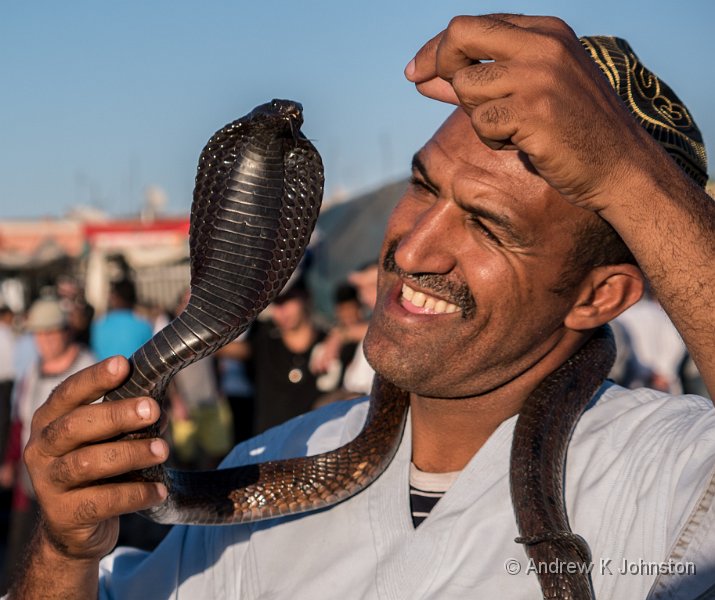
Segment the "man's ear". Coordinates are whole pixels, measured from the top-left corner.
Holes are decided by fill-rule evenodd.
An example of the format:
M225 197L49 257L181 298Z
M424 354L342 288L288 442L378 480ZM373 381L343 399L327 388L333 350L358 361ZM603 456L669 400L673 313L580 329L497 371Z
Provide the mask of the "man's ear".
M643 274L637 266L629 264L619 264L599 267L592 269L580 284L574 304L564 320L564 325L573 330L581 330L592 329L608 322L634 304L641 298L645 286Z

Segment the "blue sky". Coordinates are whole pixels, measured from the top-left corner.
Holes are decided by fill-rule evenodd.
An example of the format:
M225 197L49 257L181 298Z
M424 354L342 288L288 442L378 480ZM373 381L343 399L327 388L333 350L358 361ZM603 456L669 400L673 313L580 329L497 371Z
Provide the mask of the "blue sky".
M711 150L710 172L715 164L715 34L715 1L687 0L681 2L637 1L410 1L210 1L105 2L74 0L64 3L50 1L4 2L0 27L0 219L64 215L74 204L93 205L115 215L135 214L141 207L146 186L160 186L168 196L167 212L181 213L189 210L197 157L212 132L274 96L299 100L305 106L305 133L314 140L325 160L327 195L341 189L353 194L406 174L411 157L448 113L447 107L421 97L402 77L402 69L423 42L444 27L452 15L499 11L559 15L580 34L613 34L627 38L644 63L670 84L690 107Z

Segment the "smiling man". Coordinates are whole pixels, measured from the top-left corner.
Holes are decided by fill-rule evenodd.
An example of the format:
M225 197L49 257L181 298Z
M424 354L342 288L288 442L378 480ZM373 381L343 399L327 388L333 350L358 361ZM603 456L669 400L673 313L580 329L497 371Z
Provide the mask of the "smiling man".
M161 503L167 492L162 485L128 483L108 488L100 479L165 461L167 448L160 441L111 442L115 435L145 426L159 417L158 405L143 398L85 407L127 376L127 362L112 358L66 381L37 413L27 460L44 514L28 564L15 588L15 598L107 597L450 599L459 598L535 598L540 592L535 570L520 543L509 488L509 456L517 416L538 385L581 350L597 329L640 298L644 273L683 336L711 392L715 390L713 265L715 260L715 204L701 189L707 167L699 132L674 93L641 66L626 44L612 38L577 39L564 23L554 18L495 15L458 18L420 50L405 72L423 94L460 105L414 158L412 183L392 215L381 255L377 303L364 348L379 376L410 393L410 415L397 454L383 475L367 490L327 510L252 524L219 528L177 527L151 556L123 549L98 562L116 543L116 515ZM704 398L671 396L649 390L628 391L604 381L572 433L564 481L570 529L584 537L592 552L591 575L596 598L697 597L715 589L715 411ZM328 406L238 446L227 462L238 464L330 451L355 437L366 418L366 400ZM410 485L430 505L410 509ZM553 414L564 410L561 396L547 404Z

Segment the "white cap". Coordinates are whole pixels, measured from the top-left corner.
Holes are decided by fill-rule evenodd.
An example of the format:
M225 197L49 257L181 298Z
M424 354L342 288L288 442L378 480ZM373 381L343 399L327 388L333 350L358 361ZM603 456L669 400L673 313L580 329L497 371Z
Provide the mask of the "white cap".
M33 332L61 329L67 325L67 317L57 300L51 299L39 299L33 303L29 311L26 323L26 327L28 331Z

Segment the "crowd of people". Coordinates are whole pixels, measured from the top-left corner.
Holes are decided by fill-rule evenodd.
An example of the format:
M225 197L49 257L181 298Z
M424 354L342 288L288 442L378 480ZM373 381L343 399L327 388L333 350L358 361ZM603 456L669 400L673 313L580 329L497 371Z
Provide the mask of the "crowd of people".
M282 422L328 402L369 394L373 374L363 357L361 344L374 300L376 281L376 263L359 269L335 291L334 324L316 317L312 308L310 291L300 276L288 286L248 331L212 356L189 365L173 378L165 395L169 426L165 433L172 446L172 465L186 469L214 469L234 445ZM4 591L32 533L39 512L30 480L22 462L22 451L28 439L32 415L62 380L87 366L113 355L129 356L184 309L189 296L188 286L171 311L159 313L154 319L138 301L135 285L128 278L111 283L107 311L100 317L84 299L81 288L64 277L58 285L43 290L42 296L31 304L25 314L15 314L5 305L0 306L0 495L2 499L0 554L2 569L0 591ZM152 550L170 528L146 520L136 514L123 516L119 543Z

